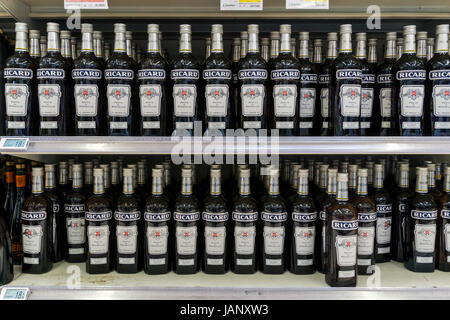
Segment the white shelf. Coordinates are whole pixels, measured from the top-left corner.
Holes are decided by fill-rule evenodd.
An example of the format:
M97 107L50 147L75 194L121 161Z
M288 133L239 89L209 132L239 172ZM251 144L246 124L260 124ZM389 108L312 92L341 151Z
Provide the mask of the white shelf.
M211 139L198 137L198 138L185 137L181 140L177 137L33 137L29 137L29 145L26 151L16 151L0 148L0 153L19 156L32 155L115 155L119 154L128 155L136 154L149 155L169 155L174 151L183 150L187 153L198 154L210 154L212 149L217 154L264 154L277 153L287 155L303 154L308 155L348 155L355 154L392 155L396 154L425 155L450 155L450 137L315 137L283 137L273 140L269 137L265 140L258 141L253 138L245 138L241 137L228 139L216 138Z
M84 263L72 264L62 262L55 265L51 272L41 275L17 274L14 281L7 286L24 287L29 287L31 291L30 299L256 299L260 300L291 299L444 299L450 299L450 274L439 271L432 273L414 273L405 269L402 263L392 262L377 265L375 276L358 276L358 286L354 288L331 288L326 285L323 274L317 272L311 275L295 275L288 272L281 275L266 275L258 273L251 275L237 275L230 272L224 275L208 275L201 272L194 275L177 275L172 272L165 275L148 275L143 272L136 274L126 275L113 272L103 275L89 275L85 273L85 267ZM80 273L80 282L78 288L69 288L67 284L74 284L74 269L78 269Z

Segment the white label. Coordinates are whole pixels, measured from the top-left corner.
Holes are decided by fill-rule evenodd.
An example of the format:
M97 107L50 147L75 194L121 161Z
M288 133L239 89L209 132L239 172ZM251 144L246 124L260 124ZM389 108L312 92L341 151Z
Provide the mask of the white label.
M357 248L358 255L372 255L373 253L375 237L375 227L359 227L358 230L358 250ZM360 264L359 261L358 264Z
M339 271L338 274L338 278L350 278L355 276L355 270L350 270L348 271Z
M193 122L176 122L176 129L193 129Z
M220 0L220 10L223 11L231 11L229 10L236 11L262 11L263 9L263 0L250 0L252 1L246 0Z
M435 129L450 129L450 122L435 122L434 125Z
M130 111L131 93L131 85L124 85L110 84L107 86L108 104L108 115L112 117L128 117Z
M103 226L88 226L87 232L88 236L89 252L91 254L105 254L108 252L109 244L109 237L110 233L108 224Z
M204 231L205 235L206 253L209 255L223 255L225 250L225 244L226 232L225 227L210 227L206 226Z
M343 129L358 129L360 127L360 123L358 122L350 122L346 121L348 122L343 122Z
M58 125L56 121L41 121L40 124L40 128L43 129L57 129Z
M118 265L119 264L124 264L126 265L135 264L135 258L133 257L129 258L119 257Z
M381 126L383 128L391 128L391 123L388 121L382 121Z
M328 122L324 122L323 121L322 126L324 129L328 129L329 125L329 123Z
M420 129L421 125L421 123L419 122L402 122L402 129Z
M450 115L450 86L446 85L437 85L433 86L433 94L432 92L433 100L433 105L434 107L433 112L435 116L440 117L449 117Z
M274 107L275 117L291 117L295 115L296 104L297 100L297 85L276 85L273 87Z
M96 127L96 122L94 121L78 121L77 124L77 128L80 129L95 129Z
M392 89L390 88L382 88L380 91L380 101L381 107L380 109L382 118L383 117L391 117L391 105L392 99L391 101L392 95Z
M108 9L108 1L106 0L64 0L64 9Z
M72 255L84 254L85 251L84 248L69 248L68 251L69 254Z
M244 127L244 129L257 129L261 128L261 122L259 121L244 121L243 125Z
M223 259L221 258L215 259L207 258L207 265L222 265L223 263Z
M140 100L140 106L141 116L146 117L152 116L156 117L160 115L162 94L161 85L159 84L148 84L144 85L140 85L139 92Z
M225 129L225 122L208 122L208 128L211 129Z
M181 266L190 266L194 265L194 259L178 259L178 264Z
M423 257L417 256L416 258L416 262L419 263L433 263L433 257Z
M313 117L314 115L315 108L316 94L316 89L308 88L301 88L300 91L300 111L299 113L301 118L308 117Z
M93 265L99 265L106 264L107 262L107 258L105 257L101 257L103 258L92 258L90 259L90 263Z
M229 89L228 85L211 84L213 85L206 85L205 91L207 114L207 116L214 117L223 117L227 116L227 110L229 95Z
M236 265L248 266L253 264L253 260L251 259L236 259Z
M178 84L173 86L174 111L175 115L179 117L193 117L195 114L195 105L197 94L196 85L186 85Z
M276 124L276 128L279 129L293 129L294 127L294 122L290 121L277 121Z
M164 265L166 260L165 258L161 258L157 259L149 259L149 265Z
M78 116L89 116L93 117L97 116L98 105L99 91L97 84L75 84L74 89L75 100L76 114Z
M329 89L327 88L322 88L321 91L321 97L320 95L321 101L321 109L322 117L327 118L329 117Z
M360 117L361 90L361 86L357 85L343 84L340 91L341 106L341 112L342 116L353 117Z
M266 254L275 255L282 255L284 247L284 243L285 227L270 227L264 226L263 234L264 242L264 249Z
M415 236L415 247L418 253L433 253L435 249L436 226L436 224L416 224L414 232Z
M263 108L265 93L265 89L264 85L260 84L250 84L246 85L242 85L241 88L242 110L242 116L262 116L263 112Z
M68 244L75 245L84 244L86 239L85 238L85 219L83 218L67 218L66 220L67 234L67 240Z
M391 230L392 218L390 217L378 217L377 220L377 229L376 234L377 244L389 244L391 239Z
M297 266L311 266L313 264L313 260L311 259L297 259Z
M295 238L295 242L296 250L297 255L309 255L313 254L314 250L315 228L315 226L309 227L300 227L296 226L294 234Z
M286 9L329 9L329 0L286 0Z
M197 227L184 227L176 226L176 231L177 253L181 255L191 255L195 254L196 250L197 238Z
M160 122L158 121L142 121L143 129L160 129Z
M357 262L358 266L370 266L371 264L371 259L357 259ZM358 252L358 254L362 254L360 253ZM358 245L359 247L359 242Z
M377 253L380 254L385 254L390 253L390 247L380 247L377 249Z
M42 240L43 234L42 225L26 225L22 224L22 235L23 249L23 253L30 254L39 254L41 251Z
M40 116L58 116L60 113L60 104L61 90L60 85L56 84L38 84L39 109Z
M30 94L29 88L27 84L10 84L6 83L5 88L6 116L27 116L27 109L28 101Z
M371 117L372 115L373 106L374 90L373 88L362 88L361 107L361 117Z
M236 226L234 231L235 241L235 250L237 254L249 255L254 253L255 239L256 235L256 227L254 226L246 227L242 227Z
M445 249L448 253L450 250L450 224L448 224L446 223L444 227L444 237Z
M120 226L119 224L116 228L117 244L117 250L119 254L135 254L137 249L137 239L138 233L136 225L128 226Z
M168 240L169 233L168 226L164 226L156 227L148 226L147 231L148 253L151 255L158 255L167 254Z
M265 259L265 264L268 266L281 266L282 264L282 260L280 259Z
M424 85L402 85L400 94L401 100L401 115L404 117L421 117L423 114L424 90Z
M341 236L336 236L335 248L336 246L337 262L338 266L342 267L353 266L356 264L357 254L357 235L345 236Z
M369 129L371 127L371 123L369 122L361 122L360 124L360 128L363 129Z
M25 127L25 122L23 121L7 121L7 128L10 129L24 129Z
M31 264L35 265L39 264L39 258L23 257L23 260L24 264Z
M313 126L313 122L303 122L303 121L299 123L299 128L304 129L311 129Z

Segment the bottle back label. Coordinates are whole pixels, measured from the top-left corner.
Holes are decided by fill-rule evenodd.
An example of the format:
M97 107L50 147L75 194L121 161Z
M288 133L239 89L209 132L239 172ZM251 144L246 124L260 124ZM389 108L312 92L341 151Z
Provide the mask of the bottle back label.
M86 240L85 237L85 219L81 217L77 217L75 218L67 218L66 220L67 236L67 240L68 244L73 245L79 245L84 244Z
M125 226L118 225L116 228L117 244L117 250L119 254L135 254L137 250L137 238L138 234L137 225ZM134 262L130 263L134 265Z
M128 117L130 113L131 93L131 85L108 84L107 88L108 104L108 115L111 117Z
M225 84L208 84L205 88L206 104L207 112L207 116L212 117L227 117L227 109L229 101L229 86Z
M390 217L378 217L377 220L377 230L376 234L377 244L389 244L391 239L391 232L392 218Z
M390 118L392 113L391 111L391 107L392 101L391 102L392 94L392 89L390 88L382 88L380 91L380 100L381 108L380 106L381 116L385 118Z
M296 226L294 232L295 242L296 254L299 255L312 255L314 252L315 226L307 227L300 227Z
M28 225L22 224L22 241L23 253L28 254L39 254L41 251L42 242L43 234L43 229L41 225Z
M280 85L274 85L273 89L274 103L274 109L276 117L291 117L295 116L295 112L297 103L297 87L294 83L293 85L282 84Z
M220 227L212 227L206 226L204 231L205 237L205 243L206 253L209 255L223 255L225 251L226 230L224 226Z
M174 111L176 117L193 117L195 114L195 104L197 96L197 90L196 85L177 84L173 86Z
M235 250L236 254L246 255L250 255L254 254L255 245L256 231L256 226L243 227L237 226L234 228L235 246Z
M327 118L329 117L329 89L327 88L322 88L321 91L321 109L322 117Z
M265 254L274 255L281 255L284 250L284 246L285 230L284 226L278 227L272 227L264 226L263 232L264 244L264 250Z
M300 91L300 116L301 118L310 117L314 117L315 106L316 96L316 89L312 88L301 88Z
M368 118L372 116L373 105L374 89L372 88L362 88L361 90L362 94L361 99L361 117Z
M358 246L358 250L357 248L358 255L372 255L374 250L375 232L375 227L359 227L358 230L358 240L357 244Z
M76 115L80 117L83 116L88 116L93 117L97 116L98 109L99 89L96 84L75 84L74 87L76 113Z
M436 226L436 224L416 224L414 229L415 241L415 248L418 253L433 253L435 250Z
M433 99L433 114L437 117L449 117L450 115L450 86L448 85L434 85L433 87L433 91L432 95Z
M30 95L30 90L28 84L11 84L7 83L5 86L5 93L6 115L9 116L27 116L27 111L28 102Z
M141 117L159 117L161 110L162 90L160 84L144 84L139 87L140 105Z
M242 113L243 116L263 116L263 109L265 93L265 86L262 84L246 84L241 86Z
M424 85L402 85L400 89L401 113L402 117L422 117L423 113L424 93Z
M150 255L162 255L167 253L168 241L169 231L168 226L161 226L157 227L149 226L147 228L147 240L148 246L147 250Z
M178 255L192 255L196 253L197 237L197 226L191 227L183 227L177 226L176 228L177 250Z
M336 237L335 246L336 250L337 262L338 266L343 267L348 267L356 265L357 253L357 235L350 235L346 236L338 235Z
M60 98L62 94L61 92L61 88L59 84L38 84L39 109L40 116L45 117L55 117L59 116L60 112Z
M110 231L108 225L97 226L93 226L89 225L87 229L89 253L92 254L107 254L109 247L109 241Z
M347 117L359 117L361 109L361 85L346 84L342 84L340 89L341 111L342 116Z

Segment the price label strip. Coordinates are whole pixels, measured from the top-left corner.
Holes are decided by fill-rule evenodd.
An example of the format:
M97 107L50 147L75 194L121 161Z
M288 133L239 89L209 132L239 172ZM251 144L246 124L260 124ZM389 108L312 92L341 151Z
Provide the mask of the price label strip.
M30 292L30 288L18 287L3 287L1 291L0 296L0 300L27 300Z
M286 9L329 9L329 0L286 0Z
M262 11L263 9L263 0L221 0L220 3L220 10L223 11Z
M64 0L64 9L108 9L108 1L106 0Z
M29 138L7 138L3 137L0 141L0 151L26 151L28 147L29 143Z

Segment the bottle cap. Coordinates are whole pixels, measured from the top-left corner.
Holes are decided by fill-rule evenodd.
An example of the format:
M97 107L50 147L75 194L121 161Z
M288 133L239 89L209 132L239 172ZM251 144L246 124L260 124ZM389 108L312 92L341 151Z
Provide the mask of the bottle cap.
M126 177L132 177L133 175L133 169L131 168L124 168L123 171L123 176Z
M333 168L329 168L328 171L328 175L331 176L336 176L338 172L338 169Z
M219 177L221 176L221 172L220 168L211 168L210 172L210 176L213 177Z
M386 40L396 40L397 38L397 33L395 32L387 32L386 35Z
M103 39L103 35L101 31L93 31L93 38L97 40L99 40Z
M87 24L82 24L81 27L81 32L84 33L92 33L93 31L93 25L91 24L89 24L85 23Z
M417 40L426 40L428 36L428 33L424 31L420 31L422 32L417 32Z
M68 165L67 162L63 161L61 162L59 162L59 167L62 168L67 168Z
M348 174L346 173L338 173L337 176L337 181L340 182L348 182Z
M403 38L398 38L396 41L397 45L402 45L404 41L403 42Z
M368 169L364 168L359 168L357 171L357 175L360 177L368 177Z
M93 166L93 165L92 161L85 161L84 164L85 168L92 168Z
M291 38L291 44L295 45L296 41L296 39L295 38Z
M426 167L416 167L416 174L419 175L427 175L428 173L428 168Z
M152 171L152 176L155 177L162 177L163 175L163 170L159 168L153 168Z
M322 43L322 39L315 39L314 42L314 46L322 46L323 42Z
M340 25L340 33L352 33L352 25L350 24L343 24L345 25Z
M409 164L407 163L400 163L399 167L401 171L409 171Z
M43 176L44 174L44 168L42 167L33 167L32 170L32 176Z
M45 172L55 172L55 165L53 164L45 164L44 169L45 167Z
M47 32L59 32L60 30L59 25L58 23L48 22L47 25Z
M414 25L408 25L403 27L403 33L404 35L408 34L415 35L416 33L416 26Z
M94 168L94 172L93 175L99 177L99 176L103 177L103 172L104 172L103 168Z
M114 24L114 32L117 33L125 33L126 31L126 24L121 23L118 23Z
M211 42L211 38L210 37L206 37L208 38L205 38L205 42L207 46L209 44L210 46Z
M291 33L291 31L292 29L290 24L284 24L280 26L280 33Z
M66 30L64 30L60 32L60 38L63 39L70 39L71 37L71 32Z
M183 167L182 170L182 177L192 177L192 169L188 167L186 168L187 167Z
M248 33L259 33L259 25L255 24L252 24L248 25Z
M338 34L335 32L331 32L327 34L327 37L328 41L337 41L338 39Z
M449 24L440 24L442 25L437 25L436 28L436 34L448 34L449 32ZM450 33L449 36L450 38Z
M28 32L28 27L27 23L17 22L15 24L15 31L18 32Z
M82 172L82 164L74 164L72 168L72 171L75 172Z
M446 175L450 175L450 167L445 167L445 171L444 174Z
M280 32L276 31L274 31L270 33L270 39L273 40L279 40L280 38ZM289 32L285 32L283 33L287 33Z
M248 32L246 31L242 31L240 34L240 38L246 40L248 39Z
M300 41L305 40L309 40L309 32L299 32L299 39Z
M235 46L239 46L240 44L241 39L239 38L233 38L233 45Z
M250 169L248 168L242 168L240 171L240 175L241 179L242 177L249 178L250 176Z
M274 177L278 177L279 175L279 169L275 168L271 168L270 171L270 176Z
M111 168L118 168L119 167L119 163L116 161L114 161L110 163Z
M348 167L348 168L350 172L356 172L358 169L358 165L354 164L350 164Z
M179 26L180 30L180 33L187 33L191 34L191 25L187 24L183 24Z
M309 169L300 169L298 172L298 176L305 177L307 178L309 174Z
M132 40L133 36L133 32L131 31L126 31L126 40Z
M429 163L428 165L427 163L427 167L428 171L436 171L436 164L432 163Z
M356 41L363 41L367 40L367 34L364 32L360 32L362 33L356 33Z
M213 25L212 26L212 30L211 28L212 33L223 33L223 25L221 24L215 24Z
M327 164L322 164L321 166L320 164L320 169L318 170L323 171L327 171L329 167L329 165Z
M71 39L72 42L76 42L77 40L75 36L72 36Z
M29 33L29 37L32 39L39 39L40 37L40 31L38 30L30 30Z
M375 46L376 46L377 42L377 39L371 38L369 39L368 40L368 45Z
M262 38L261 40L261 44L264 45L269 45L270 41L269 38Z
M435 42L434 38L428 38L427 41L427 45L432 46L434 46L434 40Z
M148 24L147 31L149 33L159 33L159 25L157 24Z

